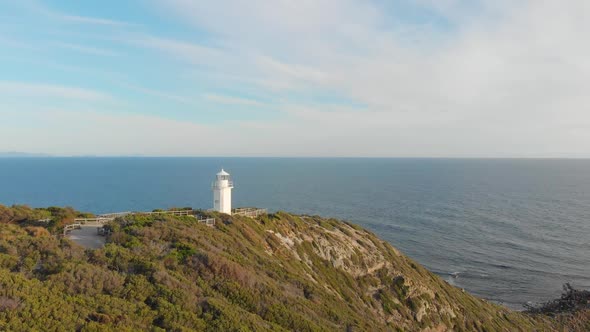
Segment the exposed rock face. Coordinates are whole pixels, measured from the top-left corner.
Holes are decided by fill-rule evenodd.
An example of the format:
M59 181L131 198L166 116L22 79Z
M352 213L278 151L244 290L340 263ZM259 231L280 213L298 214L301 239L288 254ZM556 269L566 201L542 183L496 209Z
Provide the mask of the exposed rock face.
M434 292L430 289L421 285L405 279L401 270L396 268L388 258L384 249L389 249L389 253L399 258L403 257L397 250L378 240L368 232L345 223L338 223L328 228L320 224L326 221L320 218L302 217L301 220L308 223L303 231L297 227L290 229L283 227L283 234L268 229L267 232L274 235L288 251L282 253L288 253L304 264L313 271L313 262L306 252L302 260L297 248L306 247L311 247L313 253L323 261L357 279L365 277L377 277L377 273L384 274L400 287L405 287L408 295L412 297L419 297L423 295L430 299L434 299ZM420 302L418 311L414 315L417 321L421 322L429 307L428 302ZM382 284L377 284L367 288L366 295L374 296L386 287ZM451 309L447 307L440 312L451 317L457 317ZM400 299L394 298L393 302L398 305L402 305ZM401 318L398 313L392 313L392 319Z
M379 248L371 241L363 242L367 235L366 231L360 231L348 225L344 224L337 228L330 230L317 225L310 225L308 232L299 232L295 230L288 231L283 234L270 230L266 231L275 235L287 249L291 250L292 255L298 260L302 260L297 251L297 246L305 242L311 244L314 253L319 257L331 263L333 267L340 269L355 277L361 277L375 272L380 269L390 267L390 265ZM310 268L313 263L307 256L304 261Z
M367 231L352 225L334 220L307 216L298 217L284 213L278 213L267 225L270 229L264 230L273 237L267 237L267 244L272 254L295 261L306 270L304 276L314 283L319 283L330 293L341 299L358 303L378 321L382 323L385 330L393 327L404 330L442 331L471 330L518 330L551 329L545 320L535 320L530 317L487 302L472 296L448 284L406 257L397 250ZM327 265L354 280L357 292L352 300L342 295L338 286L330 282L323 268Z

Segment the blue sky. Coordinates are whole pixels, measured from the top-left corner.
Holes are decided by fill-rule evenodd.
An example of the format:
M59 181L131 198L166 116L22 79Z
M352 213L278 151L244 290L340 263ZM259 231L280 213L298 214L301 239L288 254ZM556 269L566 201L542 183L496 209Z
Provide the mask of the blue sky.
M71 1L0 0L0 151L19 151L69 155L253 156L492 157L590 157L590 124L588 86L590 79L589 51L584 34L590 30L590 5L576 0L560 5L550 1L370 0L191 1L187 0Z

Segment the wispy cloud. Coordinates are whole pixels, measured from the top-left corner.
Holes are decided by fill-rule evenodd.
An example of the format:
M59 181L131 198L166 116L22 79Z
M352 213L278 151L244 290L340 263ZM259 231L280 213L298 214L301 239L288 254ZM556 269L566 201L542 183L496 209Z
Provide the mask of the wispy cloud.
M289 64L281 62L268 56L259 56L257 59L257 63L263 71L268 71L272 74L278 74L284 78L301 80L314 83L323 83L327 78L327 74L319 69L308 66L297 64Z
M190 98L183 96L178 95L153 89L143 87L132 84L121 84L125 87L135 91L141 92L141 93L162 98L181 103L189 105L195 105L195 101Z
M270 5L265 1L251 1L247 5L237 0L222 0L212 3L172 0L160 5L187 23L219 37L216 42L248 55L242 62L247 69L231 68L236 76L256 78L262 88L286 100L284 105L293 122L332 135L321 141L325 151L335 151L332 143L348 146L358 154L363 148L378 155L449 155L460 156L479 155L485 150L491 155L530 155L549 151L548 147L569 146L571 150L590 151L590 143L580 141L570 128L572 123L588 123L590 115L580 113L590 101L585 82L590 81L590 47L583 40L582 32L590 30L589 3L584 0L572 0L566 5L543 1L524 1L517 3L506 1L421 0L417 3L421 12L443 16L454 28L441 32L417 19L397 19L401 14L386 10L377 1L322 1L280 2ZM367 106L362 112L333 112L322 106L307 110L301 98L322 94L342 97ZM365 128L364 136L341 135L355 128ZM377 147L374 142L404 142ZM394 129L372 131L371 128Z
M51 12L53 16L64 21L73 23L88 24L100 25L107 26L130 26L137 25L131 23L114 20L101 18L90 17L84 16L68 15L55 12Z
M0 34L0 45L4 45L8 47L13 48L32 50L38 50L39 48L38 46L30 44L31 43L24 42L21 40L16 39L12 37L4 36Z
M76 15L72 15L49 7L41 2L34 0L21 0L20 5L30 10L49 18L67 23L78 24L84 24L115 27L136 26L138 24L105 18L93 17Z
M222 104L232 105L255 106L260 106L264 104L255 100L245 98L241 98L229 96L214 94L206 94L202 96L206 99L206 100Z
M66 49L89 54L101 56L106 56L110 57L119 56L120 54L116 52L111 50L81 45L69 43L61 42L57 42L53 45Z
M229 141L219 146L219 154L241 153L279 155L465 156L547 156L562 149L573 155L589 155L590 138L584 130L590 122L588 84L590 80L590 44L582 42L590 28L590 1L570 0L567 4L549 1L469 0L420 0L412 1L350 0L252 1L228 0L206 1L171 0L147 2L134 13L116 13L122 21L99 17L85 17L64 5L63 13L39 4L41 11L31 10L30 17L42 17L41 28L32 23L22 34L16 21L2 44L10 45L1 57L9 63L2 67L5 83L0 81L0 94L18 107L16 99L33 104L37 95L86 101L109 99L109 93L60 84L51 85L32 81L73 82L88 81L126 99L136 111L195 121L189 126L168 122L169 134L197 128L214 133L215 126L199 126L196 122L212 123L195 109L217 108L223 111L216 120L232 126L231 138L244 144L237 151ZM99 55L130 55L100 59L100 67L70 58L45 58L43 52L31 52L16 47L21 33L25 44L45 46L56 41L65 49ZM172 150L206 154L208 147L194 148L193 135L165 141ZM149 149L153 141L124 136L128 149ZM189 105L177 105L168 112L158 112L156 98ZM5 82L25 73L31 82ZM147 29L133 29L124 20L141 22ZM151 131L158 122L155 117L144 122ZM114 117L103 120L115 129L119 125ZM274 117L259 116L271 107ZM305 127L306 136L283 134L299 132ZM89 42L99 39L105 50ZM132 90L155 98L140 98ZM96 147L105 152L109 147L96 143ZM161 20L151 20L155 12ZM51 33L40 33L46 26ZM218 107L214 104L237 106Z
M43 97L78 100L91 101L105 101L112 100L112 96L105 93L94 90L82 88L57 85L7 81L0 81L0 96L4 95L6 97L17 97L30 98Z
M21 150L42 152L57 155L144 155L163 156L219 155L233 146L243 146L239 143L237 131L230 131L214 144L207 144L203 137L212 137L222 129L212 125L206 126L191 122L172 120L150 115L121 112L109 112L102 109L87 108L65 109L56 109L40 106L33 109L22 109L10 116L16 121L27 121L29 125L25 128L10 126L3 127L0 131L0 150ZM15 137L19 137L18 146L14 145ZM4 110L0 109L0 115L5 118ZM72 141L72 137L76 137L74 145Z
M148 35L141 36L135 36L125 41L159 51L185 61L196 64L214 64L227 58L227 54L225 52L215 48L205 46L195 43L173 39L161 38Z

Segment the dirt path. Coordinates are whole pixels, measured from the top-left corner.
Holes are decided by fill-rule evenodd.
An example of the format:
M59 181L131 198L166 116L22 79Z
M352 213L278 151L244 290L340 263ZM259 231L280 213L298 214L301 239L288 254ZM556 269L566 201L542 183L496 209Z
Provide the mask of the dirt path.
M71 240L86 248L93 249L99 249L103 247L105 243L105 237L97 234L97 226L86 225L82 225L80 229L73 230L66 236Z

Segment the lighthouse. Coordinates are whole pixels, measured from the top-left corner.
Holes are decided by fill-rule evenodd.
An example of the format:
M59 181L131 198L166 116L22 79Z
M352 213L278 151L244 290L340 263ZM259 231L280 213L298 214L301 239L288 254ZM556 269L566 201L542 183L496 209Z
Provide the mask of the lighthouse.
M230 174L222 169L216 176L216 179L212 186L213 194L214 198L214 205L213 210L231 215L231 191L233 187L233 183L230 179Z

